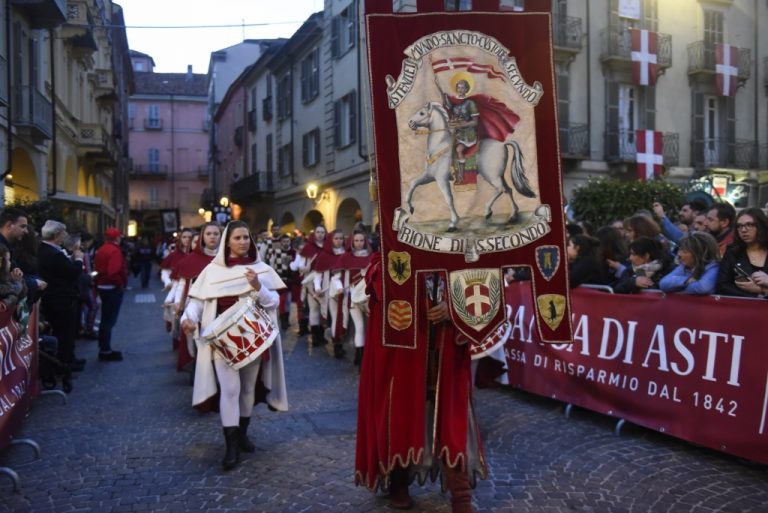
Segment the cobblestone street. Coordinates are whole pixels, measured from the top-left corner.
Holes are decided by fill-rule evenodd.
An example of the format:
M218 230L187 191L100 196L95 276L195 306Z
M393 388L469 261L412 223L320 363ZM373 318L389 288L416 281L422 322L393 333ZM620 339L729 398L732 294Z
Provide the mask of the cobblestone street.
M188 373L177 372L169 335L164 330L160 307L163 296L155 279L152 290L128 290L114 335L113 347L124 352L125 362L98 362L96 341L78 341L78 355L89 360L84 372L77 375L67 403L52 395L36 400L19 436L33 438L42 448L42 459L34 460L31 448L14 445L0 455L0 465L14 468L22 479L20 492L13 492L11 481L0 475L0 512L175 512L198 511L233 512L390 512L383 498L353 484L357 386L358 373L350 361L333 360L324 349L308 352L306 339L296 339L295 325L284 338L290 412L276 414L258 406L249 432L257 447L235 470L224 473L220 465L224 444L218 414L201 415L190 407L191 391ZM766 468L627 424L619 437L614 434L614 420L575 408L569 420L564 416L562 403L507 389L479 390L476 399L490 470L489 480L480 482L473 498L479 512L768 512L768 473ZM421 488L415 486L416 512L449 512L448 499L434 483Z

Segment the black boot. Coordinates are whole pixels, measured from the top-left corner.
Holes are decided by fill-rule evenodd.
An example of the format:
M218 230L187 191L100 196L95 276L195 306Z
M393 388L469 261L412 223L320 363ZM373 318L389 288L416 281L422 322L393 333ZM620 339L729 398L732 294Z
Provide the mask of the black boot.
M334 353L334 357L337 359L342 359L345 357L346 353L342 343L334 340L333 347Z
M247 433L248 428L250 421L250 417L240 417L239 422L239 448L241 452L251 453L255 452L255 446L249 439Z
M223 427L223 431L226 444L226 450L224 458L222 461L223 470L229 470L235 467L239 462L240 458L239 435L240 430L238 426L234 426L230 427Z
M289 314L290 313L287 312L280 314L280 321L281 329L286 331L289 327Z
M321 347L324 343L324 332L323 327L318 325L319 326L311 326L312 342L313 347Z
M362 362L363 354L363 347L356 347L355 349L354 364L356 366L360 366Z
M303 336L309 334L310 332L308 328L308 319L304 318L299 320L299 330L298 334L299 336Z

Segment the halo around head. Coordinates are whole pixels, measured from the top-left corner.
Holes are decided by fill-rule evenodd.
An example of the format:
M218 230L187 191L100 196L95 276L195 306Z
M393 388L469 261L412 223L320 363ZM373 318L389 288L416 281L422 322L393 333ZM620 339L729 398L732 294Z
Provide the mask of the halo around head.
M464 71L459 71L452 76L450 80L451 86L451 91L456 91L457 83L462 80L466 81L469 87L467 94L469 94L474 88L475 83L471 73Z

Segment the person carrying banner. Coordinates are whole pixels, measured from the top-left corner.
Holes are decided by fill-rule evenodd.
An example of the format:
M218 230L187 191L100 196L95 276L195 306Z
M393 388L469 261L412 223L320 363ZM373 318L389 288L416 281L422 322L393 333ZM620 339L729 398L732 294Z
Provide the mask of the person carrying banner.
M251 238L247 224L241 221L231 221L224 230L216 255L200 274L189 290L189 300L181 320L181 327L187 335L195 338L197 353L193 394L193 405L201 405L217 394L217 380L220 391L219 407L227 451L221 463L225 471L234 468L240 461L240 452L255 452L255 445L248 439L247 432L254 404L265 401L272 410L287 411L288 407L280 334L276 328L279 299L278 290L285 286L272 268L259 260L256 246ZM255 357L243 366L238 364L227 351L202 338L208 325L230 320L223 318L233 311L240 312L238 304L248 304L249 299L258 305L256 324L263 326L263 315L268 316L267 330L274 334L273 342L264 353L252 352ZM234 324L254 321L244 316L231 319Z
M350 239L350 247L341 259L341 266L344 271L344 299L354 326L354 342L355 350L354 365L359 366L362 361L363 349L365 342L365 318L367 314L367 300L363 297L357 298L353 291L357 288L364 288L364 270L371 264L371 252L367 235L364 231L355 231Z
M365 277L370 304L370 313L366 344L360 378L356 451L355 482L372 490L389 491L389 505L396 509L409 509L414 506L407 487L416 478L420 482L442 476L442 485L451 492L451 512L456 513L472 513L471 492L476 476L487 478L487 468L472 403L470 346L449 321L449 307L444 298L446 274L442 272L429 273L425 279L422 274L417 291L418 299L413 316L425 321L418 323L417 340L390 340L385 343L382 337L384 318L382 266L380 259L374 256Z

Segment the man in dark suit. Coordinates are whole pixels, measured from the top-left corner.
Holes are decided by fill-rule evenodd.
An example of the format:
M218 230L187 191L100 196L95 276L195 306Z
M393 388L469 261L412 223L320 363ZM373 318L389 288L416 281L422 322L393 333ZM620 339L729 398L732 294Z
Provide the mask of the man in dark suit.
M82 371L86 360L75 358L75 341L78 329L79 279L83 269L83 253L78 248L69 257L61 246L68 234L65 225L57 221L47 220L41 230L42 241L38 251L38 263L40 276L49 284L42 296L42 314L50 324L53 335L58 339L58 356L61 361L69 365L72 371Z
M29 229L27 213L22 209L14 207L9 207L4 209L0 214L0 244L4 245L9 248L11 255L11 263L12 269L19 267L16 259L15 252L16 247L20 240L27 234ZM34 276L26 274L26 268L24 278L28 291L28 298L37 298L39 294L45 289L46 283L42 280L38 279Z

